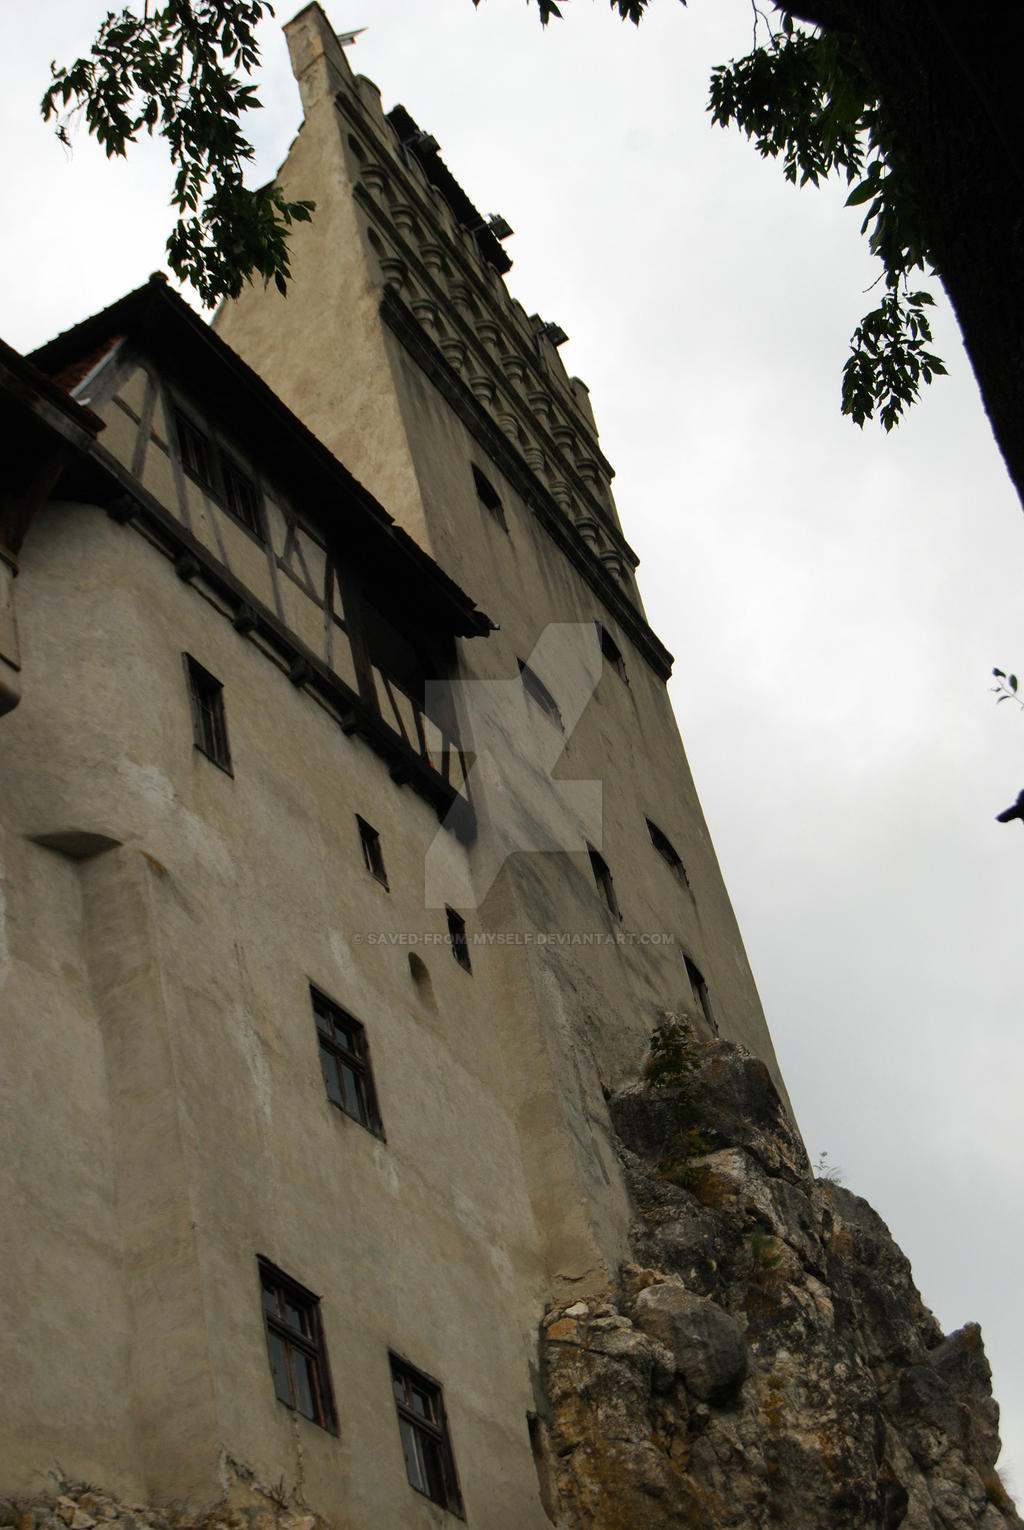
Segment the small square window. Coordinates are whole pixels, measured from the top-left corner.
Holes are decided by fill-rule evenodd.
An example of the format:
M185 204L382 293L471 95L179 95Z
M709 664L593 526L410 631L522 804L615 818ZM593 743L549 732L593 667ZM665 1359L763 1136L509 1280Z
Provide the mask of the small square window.
M552 723L559 729L564 731L560 710L553 696L535 671L522 660L517 659L522 684L526 693L534 703L538 705Z
M663 831L649 819L645 819L653 846L682 882L688 886L688 881L683 863L677 851Z
M615 671L623 682L629 684L628 676L625 663L620 649L604 625L599 620L596 624L603 657Z
M378 1106L365 1030L361 1023L311 985L310 992L317 1033L321 1067L328 1099L340 1109L376 1135L384 1137Z
M707 985L703 976L699 970L689 957L683 956L687 974L694 997L699 1005L705 1020L714 1036L720 1033L711 1002Z
M412 1487L450 1512L463 1518L463 1506L456 1475L441 1386L393 1355L390 1359L393 1391L395 1396L401 1442L409 1481Z
M590 861L598 889L610 912L614 918L621 920L622 916L615 893L612 875L609 867L598 851L588 843L587 848Z
M449 906L446 906L446 914L449 942L454 958L462 968L468 972L472 971L466 931L465 919Z
M263 1310L271 1370L277 1398L287 1406L330 1432L338 1432L318 1298L265 1259L259 1258Z
M356 815L363 860L366 869L388 890L389 884L384 863L379 833L360 816Z
M232 774L224 705L222 684L190 655L183 655L191 705L195 747L228 774Z

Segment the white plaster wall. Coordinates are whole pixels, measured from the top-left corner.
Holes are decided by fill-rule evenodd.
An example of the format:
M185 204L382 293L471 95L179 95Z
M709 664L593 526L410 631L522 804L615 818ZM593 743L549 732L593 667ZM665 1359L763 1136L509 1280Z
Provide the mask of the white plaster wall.
M15 1487L47 1460L48 1439L66 1469L161 1496L211 1501L232 1478L227 1455L270 1484L282 1478L320 1512L391 1525L435 1524L437 1512L406 1483L386 1365L389 1346L443 1381L468 1515L476 1522L512 1528L543 1524L526 1429L534 1325L548 1277L521 1160L500 1017L512 953L476 951L470 977L443 946L419 948L430 969L437 1011L425 1007L409 974L409 946L368 944L375 930L441 934L444 910L423 908L423 858L438 828L433 812L240 635L137 534L92 508L68 504L43 513L25 550L19 589L28 693L6 726L5 842L18 856L12 955L18 965L9 1128L28 1148L6 1160L23 1184L27 1262L46 1252L44 1290L72 1343L20 1395L25 1449L11 1467ZM337 1440L275 1401L260 1309L258 1252L321 1294L341 1425ZM367 1028L387 1140L384 1145L325 1099L307 987L311 980L353 1011ZM224 683L234 777L195 751L181 656L186 649ZM51 1031L74 1038L74 1084L50 1107L57 1130L40 1134L37 1117L51 1083ZM79 865L27 838L72 830L108 835L122 845ZM380 830L392 892L364 871L356 831L357 811ZM44 863L53 889L26 910L25 860ZM35 1294L24 1261L0 1278ZM47 1042L31 1018L44 997Z

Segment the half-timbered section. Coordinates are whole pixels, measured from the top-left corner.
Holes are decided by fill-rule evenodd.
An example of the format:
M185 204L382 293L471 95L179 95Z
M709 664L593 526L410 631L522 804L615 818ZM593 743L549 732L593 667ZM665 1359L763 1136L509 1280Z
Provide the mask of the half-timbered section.
M347 733L357 734L387 759L394 776L427 797L459 833L471 833L472 817L454 713L442 698L455 666L455 637L486 634L491 624L333 457L159 277L40 350L32 360L97 415L105 427L98 447L61 488L103 506L114 520L133 527L172 559L177 575L195 588L298 686L309 690Z

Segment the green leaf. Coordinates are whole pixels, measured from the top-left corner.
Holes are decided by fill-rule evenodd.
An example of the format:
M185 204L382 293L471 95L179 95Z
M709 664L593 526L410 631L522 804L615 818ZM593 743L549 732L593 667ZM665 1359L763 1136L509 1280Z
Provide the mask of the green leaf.
M857 206L867 201L876 195L878 188L878 182L876 178L870 178L863 181L850 193L845 202L845 206Z

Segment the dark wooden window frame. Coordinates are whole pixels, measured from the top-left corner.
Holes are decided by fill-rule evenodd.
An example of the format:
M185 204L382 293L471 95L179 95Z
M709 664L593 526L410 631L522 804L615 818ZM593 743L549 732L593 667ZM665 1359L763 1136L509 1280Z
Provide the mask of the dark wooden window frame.
M446 904L445 909L449 943L455 960L466 972L472 972L472 968L466 929L466 920L454 909Z
M229 776L233 775L227 729L222 683L189 654L184 652L183 659L192 715L194 744L196 748Z
M255 480L243 470L218 440L195 424L191 418L176 406L173 416L180 460L183 470L221 505L241 527L262 544L266 539L263 511L262 496Z
M651 819L645 818L646 823L652 844L658 853L684 885L689 885L683 861L667 836Z
M414 1489L456 1516L464 1518L463 1504L455 1467L441 1385L392 1352L389 1356L393 1392L398 1416L399 1432L409 1483Z
M271 1373L277 1398L286 1406L331 1433L338 1433L337 1420L323 1330L319 1297L260 1255L258 1259L263 1314Z
M317 1036L321 1068L328 1100L341 1111L373 1134L384 1140L384 1135L366 1032L362 1023L311 983L310 996Z
M380 833L357 813L356 818L363 862L366 869L386 890L390 890L382 850Z
M618 920L622 920L622 914L615 892L611 870L601 854L588 842L587 850L596 885L611 915Z

